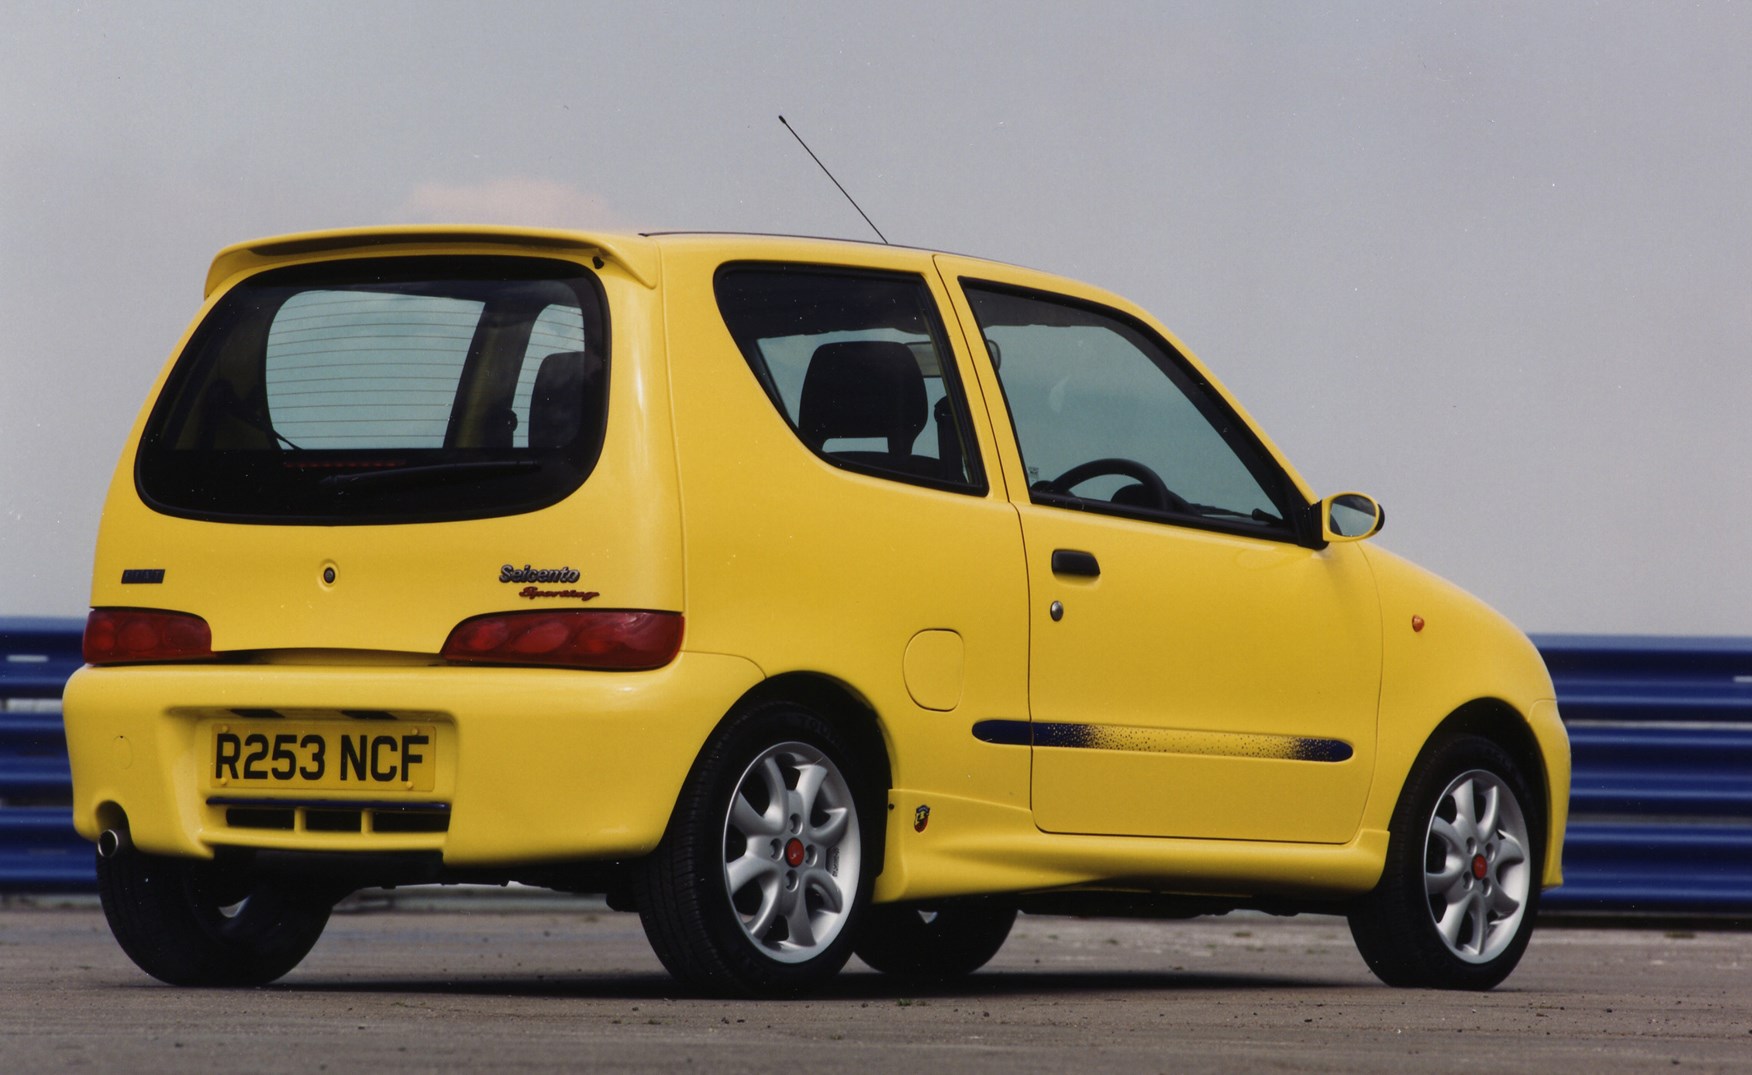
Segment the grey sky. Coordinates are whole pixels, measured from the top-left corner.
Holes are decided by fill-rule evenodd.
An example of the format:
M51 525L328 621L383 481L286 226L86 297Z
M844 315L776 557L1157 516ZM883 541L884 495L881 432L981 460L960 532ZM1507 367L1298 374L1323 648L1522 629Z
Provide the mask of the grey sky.
M208 259L221 244L275 232L367 223L472 220L616 228L732 229L869 237L864 225L776 121L787 115L892 240L1021 262L1109 286L1157 313L1227 383L1318 489L1371 491L1390 508L1382 543L1456 580L1534 631L1752 634L1747 461L1752 459L1752 64L1752 3L1366 3L653 5L556 3L42 4L5 0L0 52L0 614L82 614L102 494L144 394L197 306Z

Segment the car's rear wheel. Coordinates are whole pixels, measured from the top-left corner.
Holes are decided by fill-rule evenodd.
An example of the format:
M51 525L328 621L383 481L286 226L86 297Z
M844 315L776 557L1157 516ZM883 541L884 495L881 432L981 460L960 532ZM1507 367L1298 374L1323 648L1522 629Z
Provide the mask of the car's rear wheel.
M789 995L809 989L835 975L847 960L872 883L871 852L878 834L866 831L871 799L852 749L837 728L805 709L776 703L737 716L708 743L683 790L664 839L645 864L639 903L643 926L659 958L672 975L707 992L749 995Z
M990 961L1006 941L1017 915L1016 908L980 901L937 906L891 905L872 907L865 918L855 951L859 958L878 971L898 977L928 981L944 981L972 973Z
M306 891L285 880L255 878L215 862L151 855L127 849L97 860L100 900L111 930L124 952L145 972L162 981L178 986L252 986L274 981L294 969L320 938L335 900L332 892Z
M1514 761L1496 744L1475 736L1457 736L1434 746L1413 772L1395 812L1382 881L1350 914L1351 931L1361 954L1377 976L1392 986L1487 990L1502 981L1517 965L1529 941L1536 915L1543 850L1542 818L1529 782Z

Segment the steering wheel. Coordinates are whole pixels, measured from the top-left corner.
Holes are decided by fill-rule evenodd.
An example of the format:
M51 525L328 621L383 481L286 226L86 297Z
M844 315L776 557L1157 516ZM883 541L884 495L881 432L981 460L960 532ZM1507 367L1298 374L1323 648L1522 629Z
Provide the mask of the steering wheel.
M1132 478L1144 486L1158 507L1166 511L1192 513L1190 503L1169 489L1158 474L1145 464L1126 458L1110 457L1088 461L1077 465L1044 484L1049 491L1069 495L1074 487L1099 476L1116 475Z

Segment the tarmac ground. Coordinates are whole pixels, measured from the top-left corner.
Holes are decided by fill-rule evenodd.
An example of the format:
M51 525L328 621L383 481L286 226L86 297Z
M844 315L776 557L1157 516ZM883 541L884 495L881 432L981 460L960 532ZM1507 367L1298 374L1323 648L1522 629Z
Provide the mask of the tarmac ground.
M809 1072L1314 1071L1379 1072L1475 1070L1616 1072L1752 1070L1752 933L1687 929L1541 928L1516 974L1484 994L1394 990L1378 984L1357 955L1342 919L1236 916L1168 922L1023 916L1006 947L985 970L954 985L920 992L853 963L820 997L794 1001L731 1001L683 996L650 952L636 916L610 912L593 902L500 895L350 903L301 966L273 986L241 990L176 989L150 980L120 953L94 901L6 901L0 912L0 1066L11 1072L192 1070L319 1071L533 1070L771 1072L794 1064Z

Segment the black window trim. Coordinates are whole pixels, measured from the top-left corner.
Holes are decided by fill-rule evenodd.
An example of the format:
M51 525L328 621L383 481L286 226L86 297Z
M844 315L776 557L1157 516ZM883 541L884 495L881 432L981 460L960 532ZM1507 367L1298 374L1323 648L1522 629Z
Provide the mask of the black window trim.
M1051 304L1077 308L1122 323L1159 348L1198 392L1190 401L1235 454L1283 514L1282 524L1245 523L1212 516L1190 515L1028 488L1030 502L1052 507L1318 548L1323 546L1318 529L1309 532L1314 513L1289 476L1253 430L1185 355L1154 329L1135 316L1102 303L1057 292L973 276L959 276L957 281L983 339L986 327L978 322L977 309L968 293L970 289L992 291ZM1019 461L1025 462L1001 371L994 368Z
M750 259L727 261L716 268L713 278L714 303L718 305L719 320L784 425L812 455L835 468L862 475L951 493L984 498L991 492L957 355L950 343L941 308L925 274L906 270L880 269L834 262ZM751 356L758 354L758 340L739 337L724 314L717 286L726 275L746 270L902 281L916 284L924 301L926 327L943 371L946 392L956 421L969 472L969 481L962 482L908 473L816 450L808 445L786 408L769 370Z

